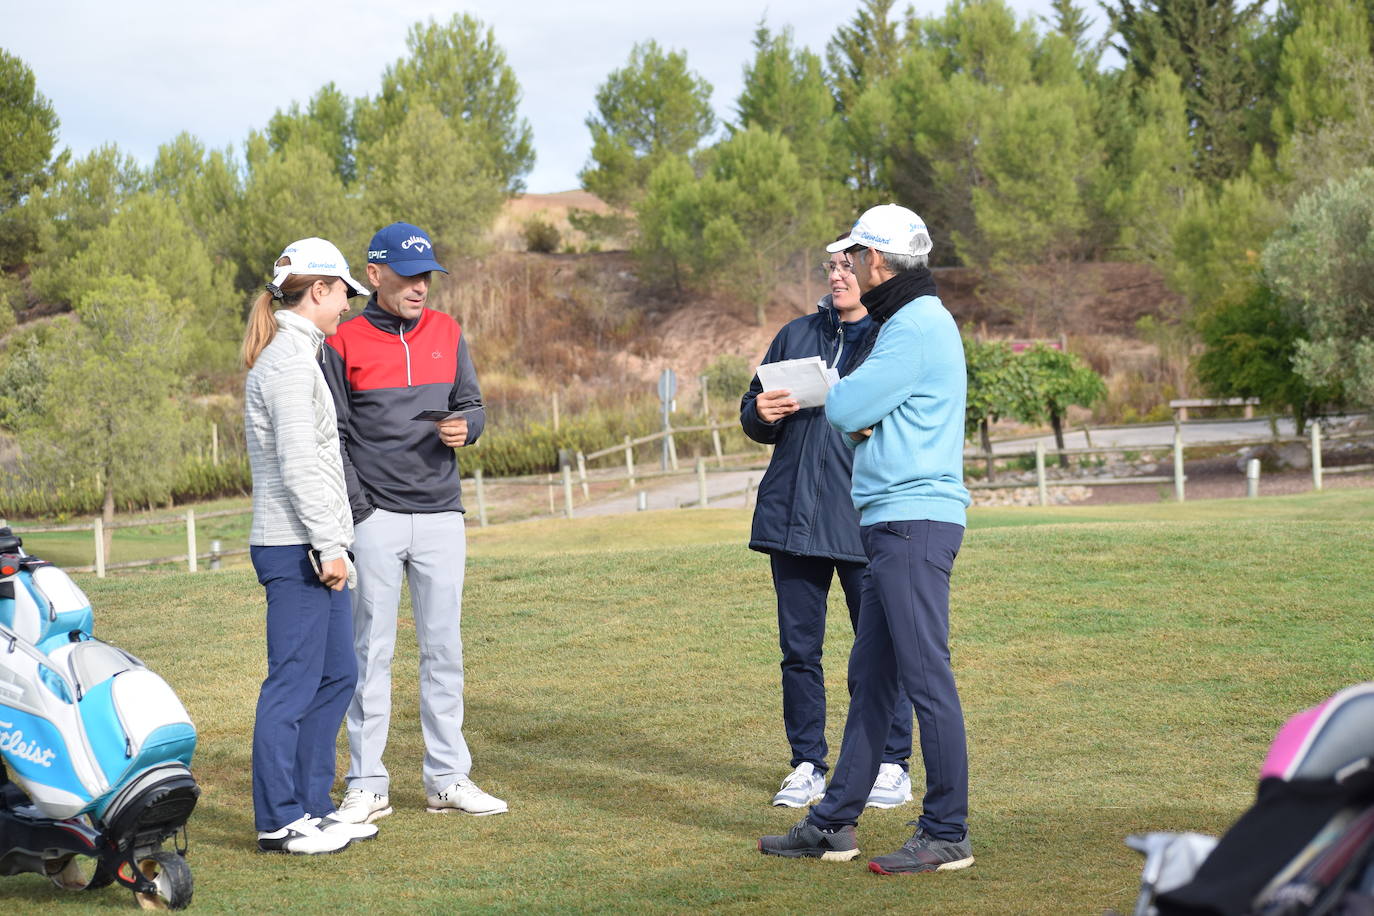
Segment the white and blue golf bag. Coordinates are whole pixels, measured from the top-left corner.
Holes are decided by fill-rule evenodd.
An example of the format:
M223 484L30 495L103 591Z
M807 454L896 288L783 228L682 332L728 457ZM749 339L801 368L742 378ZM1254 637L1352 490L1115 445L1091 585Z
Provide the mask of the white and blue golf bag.
M18 539L0 527L0 764L0 790L0 874L40 871L65 886L98 886L116 879L141 895L153 894L181 907L190 901L190 871L159 850L162 842L183 829L200 793L189 769L197 734L186 710L168 684L130 653L92 637L93 611L83 591L59 568L22 553ZM69 852L97 860L96 875L83 885L69 873ZM42 830L46 822L67 839L60 844ZM172 884L184 885L176 895Z

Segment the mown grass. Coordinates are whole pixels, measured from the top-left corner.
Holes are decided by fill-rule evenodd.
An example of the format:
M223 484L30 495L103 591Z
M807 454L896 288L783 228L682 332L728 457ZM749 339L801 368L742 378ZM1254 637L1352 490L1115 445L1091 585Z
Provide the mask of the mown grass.
M1220 832L1248 805L1266 745L1287 715L1368 674L1368 577L1374 492L1083 510L978 510L954 574L953 653L969 724L975 868L947 875L881 879L852 864L786 861L759 856L756 836L785 830L798 815L767 805L789 759L780 721L775 627L766 558L744 548L749 514L728 510L645 513L620 518L521 523L472 533L464 628L468 677L466 730L480 784L511 802L511 814L491 818L435 817L423 812L413 627L402 623L389 763L396 814L382 821L380 840L312 861L254 854L249 767L253 705L264 670L261 592L246 569L79 579L96 605L98 633L140 655L175 685L201 730L195 770L205 792L190 827L197 910L225 912L741 912L1101 913L1107 907L1130 909L1142 861L1121 843L1127 833L1150 828ZM0 880L0 907L95 913L128 908L129 896L112 888L83 895L57 892L35 875ZM843 722L847 620L836 595L829 624L830 743L837 749ZM865 814L858 833L865 853L887 853L909 835L915 805Z

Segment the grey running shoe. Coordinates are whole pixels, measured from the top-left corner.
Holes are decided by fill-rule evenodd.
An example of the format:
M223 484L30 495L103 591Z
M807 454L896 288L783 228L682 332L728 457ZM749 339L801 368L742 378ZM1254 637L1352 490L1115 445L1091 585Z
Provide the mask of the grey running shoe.
M881 875L912 874L935 871L964 869L975 863L968 834L960 841L955 842L936 839L926 834L923 828L918 826L913 836L896 851L891 854L874 858L868 864L871 871ZM911 821L910 825L918 825L919 821Z
M866 807L888 809L902 805L912 800L911 782L908 772L897 763L882 763L866 803Z
M758 849L762 854L794 858L818 858L828 861L850 861L859 854L855 828L851 825L840 826L832 831L822 829L810 822L808 818L803 818L783 836L763 836L758 842Z
M825 778L810 762L801 762L783 781L780 789L772 799L772 805L796 808L805 808L822 797L826 791Z

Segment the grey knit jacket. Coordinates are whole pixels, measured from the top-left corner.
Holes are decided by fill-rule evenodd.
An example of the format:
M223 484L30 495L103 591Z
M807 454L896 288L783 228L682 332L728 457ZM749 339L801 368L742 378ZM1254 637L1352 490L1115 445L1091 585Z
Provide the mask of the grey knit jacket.
M275 315L279 331L257 359L245 382L245 427L253 484L253 515L249 543L257 546L310 545L320 551L322 561L337 559L352 544L354 532L344 479L334 402L320 369L319 354L325 336L312 322L292 312L280 309Z

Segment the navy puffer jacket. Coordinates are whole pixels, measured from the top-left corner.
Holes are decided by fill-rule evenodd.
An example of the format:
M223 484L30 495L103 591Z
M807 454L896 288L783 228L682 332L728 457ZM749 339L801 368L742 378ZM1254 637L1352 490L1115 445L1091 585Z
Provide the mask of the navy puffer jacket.
M826 420L823 407L802 409L774 424L765 423L757 414L754 401L763 388L756 374L741 402L741 426L753 441L775 445L772 459L759 487L749 546L755 550L866 563L859 535L859 520L850 495L853 452ZM828 295L819 302L817 313L792 320L777 333L762 362L819 356L843 376L859 365L871 347L876 327L867 316L856 322L842 323Z

